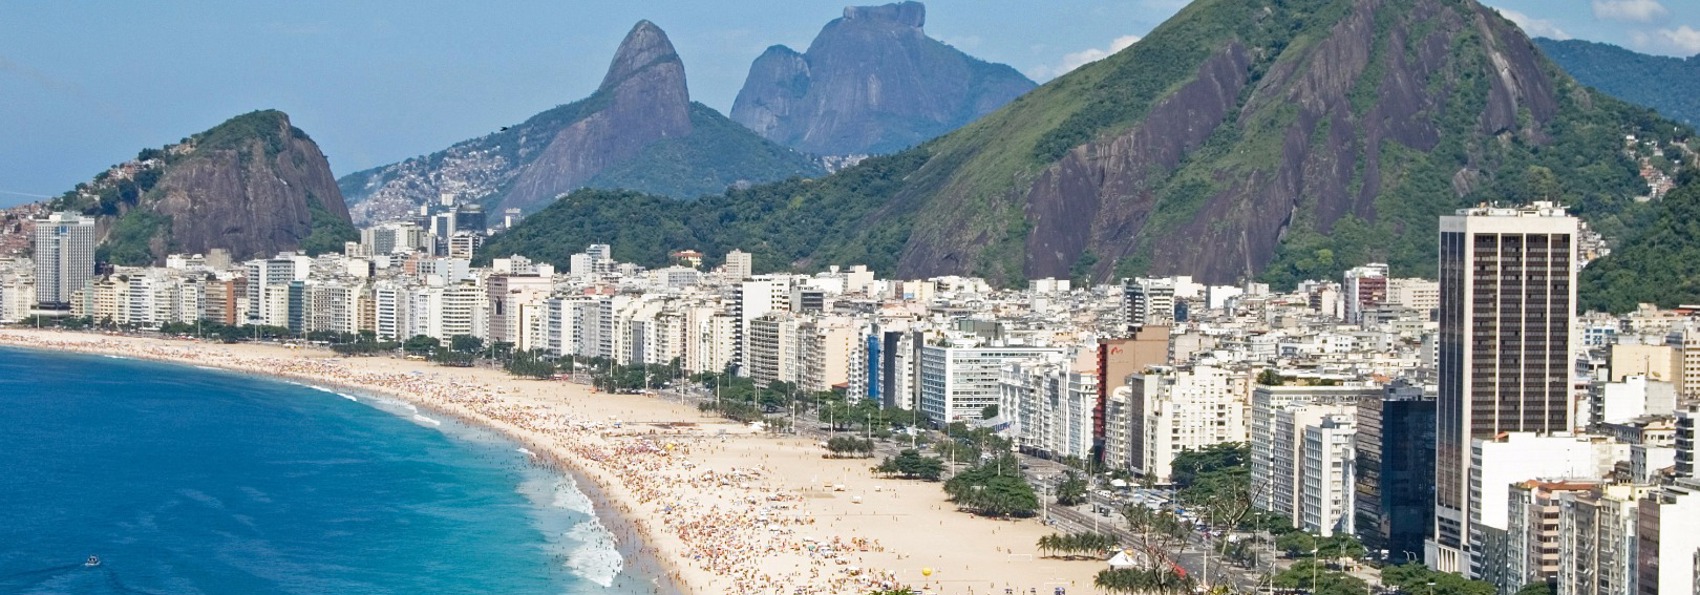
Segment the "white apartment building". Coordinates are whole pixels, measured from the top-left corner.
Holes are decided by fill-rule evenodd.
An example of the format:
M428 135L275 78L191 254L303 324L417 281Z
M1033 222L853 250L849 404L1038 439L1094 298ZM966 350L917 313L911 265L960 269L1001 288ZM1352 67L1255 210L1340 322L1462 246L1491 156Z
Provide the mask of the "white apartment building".
M1560 543L1559 568L1556 593L1560 595L1613 595L1632 592L1637 569L1636 544L1639 501L1655 490L1649 486L1607 485L1590 492L1568 492L1560 495L1560 516L1558 536ZM1526 584L1539 577L1512 577L1524 579Z
M1317 423L1303 427L1303 489L1300 499L1300 510L1296 518L1302 528L1314 534L1326 536L1355 534L1355 444L1356 424L1354 415L1333 414L1325 416Z
M1172 474L1172 460L1183 451L1229 442L1246 442L1249 437L1248 418L1250 379L1245 372L1218 367L1212 363L1200 363L1190 367L1154 368L1145 373L1129 376L1130 398L1141 400L1143 415L1140 432L1131 437L1141 443L1143 456L1134 463L1136 472L1167 484Z
M987 406L999 404L1001 397L1000 378L1004 364L1048 356L1060 356L1065 352L1060 348L1032 347L953 347L929 345L922 347L919 371L919 411L937 426L951 422L980 419L982 411Z
M1253 504L1260 509L1284 515L1296 523L1301 522L1304 479L1302 444L1304 428L1317 425L1328 416L1355 415L1357 404L1364 399L1379 399L1382 391L1379 387L1363 385L1337 386L1304 385L1296 382L1289 385L1258 385L1252 390L1249 426Z
M1471 501L1478 503L1469 522L1470 543L1476 544L1469 552L1469 577L1486 578L1488 572L1507 567L1508 557L1509 501L1513 484L1533 479L1596 479L1610 476L1617 461L1629 459L1629 445L1606 438L1585 436L1579 437L1564 433L1546 434L1513 432L1500 435L1491 440L1473 440L1471 476L1467 484Z
M1000 416L1011 423L1011 431L1019 449L1055 458L1076 457L1084 460L1090 457L1093 444L1092 428L1097 389L1097 376L1093 370L1081 371L1070 360L1058 356L1008 364L1002 370Z

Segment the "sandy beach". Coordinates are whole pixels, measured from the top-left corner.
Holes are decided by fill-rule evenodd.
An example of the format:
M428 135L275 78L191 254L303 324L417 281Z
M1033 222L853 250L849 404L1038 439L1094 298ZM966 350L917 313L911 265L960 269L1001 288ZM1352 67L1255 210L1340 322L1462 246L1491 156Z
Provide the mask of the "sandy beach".
M1054 593L1059 586L1071 593L1087 593L1102 562L1041 559L1034 543L1054 531L1035 520L992 520L956 511L938 484L882 478L869 472L873 459L823 459L824 450L811 440L771 436L719 418L706 417L691 406L650 396L598 394L585 385L513 378L501 370L445 367L389 357L343 358L324 350L241 344L236 345L22 329L0 329L0 345L125 356L228 369L391 397L432 412L498 430L537 454L543 464L557 465L594 484L585 490L620 517L609 526L618 539L640 539L642 552L660 563L671 580L656 580L654 592L680 591L697 595L736 593L784 595L857 594L891 585L944 594Z

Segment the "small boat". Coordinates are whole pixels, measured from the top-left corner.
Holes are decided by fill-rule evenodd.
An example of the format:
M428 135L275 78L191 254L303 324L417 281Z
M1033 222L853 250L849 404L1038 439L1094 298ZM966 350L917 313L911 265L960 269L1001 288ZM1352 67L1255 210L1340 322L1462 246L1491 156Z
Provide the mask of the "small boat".
M84 564L85 567L96 567L100 565L101 561L99 557L94 555L90 555L86 560Z

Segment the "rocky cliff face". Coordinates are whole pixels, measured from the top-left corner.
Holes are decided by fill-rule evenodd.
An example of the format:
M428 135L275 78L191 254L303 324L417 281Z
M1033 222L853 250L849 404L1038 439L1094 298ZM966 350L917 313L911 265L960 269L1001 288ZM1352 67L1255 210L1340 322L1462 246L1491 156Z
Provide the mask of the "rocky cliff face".
M730 117L771 140L806 152L823 155L884 153L900 150L955 129L993 111L1034 87L1033 83L1008 66L984 63L925 35L925 7L916 1L880 6L846 8L841 18L829 22L804 54L783 46L772 46L753 63L745 84L736 99Z
M228 250L237 259L305 249L313 253L340 250L344 241L358 239L325 156L304 132L292 126L286 114L276 111L259 111L239 116L176 145L143 151L136 160L121 164L54 201L53 208L77 210L100 217L102 253L117 264L142 264L162 261L168 253L206 253L216 248Z
M622 41L599 88L589 98L540 113L523 123L486 136L459 143L443 151L343 177L340 184L353 204L355 220L379 221L404 215L413 207L446 194L484 203L496 212L509 208L533 211L565 193L581 187L632 188L684 198L718 192L737 182L759 182L821 172L805 156L765 143L743 130L716 124L725 118L690 100L682 62L664 32L650 21L640 21ZM709 132L697 134L704 124Z
M156 198L142 207L170 218L170 237L176 251L204 254L213 248L226 248L236 257L265 256L303 248L317 228L349 223L350 217L327 161L315 143L280 112L261 112L273 128L264 135L235 139L226 147L197 148L189 158L171 167L159 181ZM340 244L313 247L332 250L340 249ZM345 233L342 240L357 239Z
M1330 275L1342 262L1388 260L1414 275L1430 269L1437 215L1479 200L1516 200L1531 167L1555 172L1587 214L1610 218L1634 193L1585 195L1602 187L1633 188L1628 176L1579 168L1592 158L1633 171L1609 135L1633 134L1657 127L1616 101L1590 92L1551 66L1516 26L1480 4L1442 0L1366 0L1275 4L1254 0L1197 1L1129 50L1054 81L995 115L928 146L932 156L898 200L914 205L913 229L897 266L902 277L968 272L1009 279L1085 274L1098 280L1130 274L1188 274L1214 284L1271 276L1287 280ZM1023 156L1036 165L997 168Z
M633 158L646 145L665 138L691 135L690 104L683 65L666 35L650 21L640 21L624 39L593 99L605 103L606 108L593 112L556 133L537 157L520 172L512 188L496 206L532 210L566 192L579 187L610 165Z

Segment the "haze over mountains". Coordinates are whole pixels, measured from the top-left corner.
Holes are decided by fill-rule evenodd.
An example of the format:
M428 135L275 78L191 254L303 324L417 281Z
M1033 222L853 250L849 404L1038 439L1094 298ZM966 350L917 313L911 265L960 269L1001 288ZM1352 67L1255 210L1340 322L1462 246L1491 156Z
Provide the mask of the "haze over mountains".
M1700 124L1700 56L1681 58L1642 54L1613 45L1582 40L1557 40L1538 38L1534 40L1547 56L1580 82L1623 100L1654 109L1666 116L1690 126Z
M1012 284L1026 278L1077 276L1099 280L1135 274L1190 274L1209 284L1261 278L1281 283L1334 276L1349 263L1386 261L1400 274L1432 274L1437 216L1479 201L1561 200L1611 235L1634 225L1632 197L1647 193L1637 156L1622 147L1626 134L1657 142L1680 133L1674 123L1579 85L1545 58L1515 25L1475 1L1403 0L1378 2L1198 0L1127 50L1052 81L984 118L914 149L835 174L816 184L760 187L693 204L666 205L625 195L613 206L582 197L559 202L535 221L573 221L571 228L516 232L541 244L613 243L619 258L658 263L670 248L743 247L767 262L795 268L864 262L902 278L968 273ZM643 229L625 229L614 222L640 217L663 219Z
M683 198L723 191L727 186L823 173L810 157L764 140L689 97L683 64L664 32L650 21L641 21L623 39L598 90L588 98L542 112L520 124L421 157L344 176L339 182L358 221L379 221L405 216L416 206L450 193L462 201L478 201L495 210L540 208L560 194L582 187L628 188Z
M925 6L916 1L896 4L846 7L842 17L828 23L803 54L781 44L770 47L751 65L749 75L732 108L731 118L768 139L805 152L820 155L882 154L904 149L960 127L991 112L1036 86L1010 66L982 62L924 34Z

